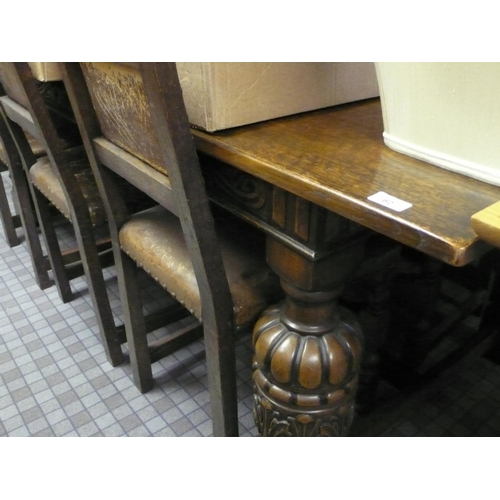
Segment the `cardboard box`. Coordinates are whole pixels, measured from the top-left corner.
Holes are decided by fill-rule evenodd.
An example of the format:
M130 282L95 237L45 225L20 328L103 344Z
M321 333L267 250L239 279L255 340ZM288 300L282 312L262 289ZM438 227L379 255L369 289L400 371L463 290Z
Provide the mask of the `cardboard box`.
M378 90L374 63L345 62L327 63L237 63L204 63L180 62L177 66L189 118L192 125L211 132L344 103L378 96Z
M189 118L192 125L208 131L215 131L358 100L378 96L377 82L374 64L366 62L304 63L246 63L178 62L177 66ZM60 80L61 76L57 63L37 62L30 64L34 77L41 81L51 81Z
M376 63L377 74L383 111L385 144L394 150L456 172L496 185L500 185L500 148L497 141L500 136L500 63Z

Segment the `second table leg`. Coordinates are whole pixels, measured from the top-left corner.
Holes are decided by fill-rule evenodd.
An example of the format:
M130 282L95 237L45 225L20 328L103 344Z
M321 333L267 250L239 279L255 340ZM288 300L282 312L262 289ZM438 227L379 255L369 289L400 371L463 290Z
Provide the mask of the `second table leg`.
M362 339L361 330L354 316L348 311L338 306L338 298L346 281L353 275L362 257L364 238L357 238L339 244L326 256L315 262L309 260L284 244L270 238L268 242L268 262L280 277L286 296L284 303L268 308L263 314L254 329L253 342L255 352L253 365L255 398L254 415L259 432L264 436L345 436L352 422L362 351Z

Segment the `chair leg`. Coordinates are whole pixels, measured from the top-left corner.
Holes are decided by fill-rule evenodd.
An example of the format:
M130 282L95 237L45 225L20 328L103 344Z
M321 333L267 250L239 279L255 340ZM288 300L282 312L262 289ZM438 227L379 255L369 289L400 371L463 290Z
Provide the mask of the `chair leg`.
M229 326L225 331L209 324L204 324L204 332L209 388L214 436L239 436L238 424L234 332ZM140 291L138 285L137 264L123 252L119 251L120 255L115 255L115 261L118 271L118 278L120 289L120 296L124 313L126 331L134 382L142 394L148 391L155 385L152 373L150 352L147 341L147 329L145 324Z
M18 246L21 242L16 232L16 226L14 222L14 217L11 212L7 195L5 189L4 183L2 178L0 178L0 217L4 231L5 237L10 248Z
M14 199L17 199L20 209L19 213L24 234L34 273L35 281L42 290L52 286L53 282L49 277L48 270L50 268L47 256L44 255L37 226L37 215L33 208L32 193L24 171L20 165L12 167L11 172L13 195Z
M203 321L207 367L213 430L214 437L235 437L239 436L237 401L234 331L230 328L225 328L220 324L218 328Z
M108 360L112 366L117 366L123 363L125 359L121 347L121 343L116 325L115 324L107 291L93 229L88 225L86 221L81 221L74 224L75 231L81 259L85 272L87 283L98 325L101 339Z
M147 334L142 305L142 301L140 289L137 285L138 281L138 272L136 263L122 251L119 251L119 255L115 251L115 260L118 272L118 279L120 291L120 296L124 313L127 342L130 354L130 358L133 374L134 383L141 393L145 393L152 389L154 382L151 365L151 361L147 341Z
M74 297L66 270L61 250L53 223L53 217L50 212L48 200L35 188L32 185L32 192L35 203L35 207L47 250L48 256L53 274L55 283L61 300L64 303L70 302Z

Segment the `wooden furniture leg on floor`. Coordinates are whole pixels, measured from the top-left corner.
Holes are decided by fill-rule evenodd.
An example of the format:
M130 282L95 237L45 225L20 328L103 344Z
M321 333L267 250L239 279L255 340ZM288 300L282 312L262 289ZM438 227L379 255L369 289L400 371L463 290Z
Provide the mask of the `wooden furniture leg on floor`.
M49 276L50 263L47 256L43 252L39 234L37 216L34 208L32 195L27 177L22 164L22 160L14 141L5 116L3 110L0 105L0 135L4 147L4 151L9 164L9 170L12 182L13 196L19 207L19 219L24 232L25 239L33 268L35 281L41 289L45 289L51 286L53 283ZM17 239L17 234L15 234L15 220L14 218L11 231L16 239L10 239L14 244ZM8 220L10 215L10 209L5 215Z
M418 277L411 277L407 286L411 291L411 307L404 309L406 313L412 315L412 321L408 323L409 330L405 334L405 342L402 348L401 358L403 363L413 367L418 367L423 361L429 350L429 346L432 342L433 317L440 295L441 275L443 263L433 258L418 253L421 261L420 267L421 271Z
M490 330L495 336L494 340L488 351L485 353L485 357L500 365L500 315L498 306L500 299L500 259L496 259L494 266L494 279L490 298L490 302L485 311L482 319L481 328ZM472 227L479 237L496 248L500 248L500 201L474 214L471 218L471 223Z
M487 305L483 314L480 329L486 332L486 334L490 333L494 335L494 339L488 350L484 353L484 357L497 364L500 365L500 309L498 305L500 302L500 251L496 251L495 254L496 259L492 265L493 273L493 280L489 303Z
M16 228L21 226L20 218L18 214L13 214L10 208L7 194L3 180L3 178L0 178L0 218L4 232L5 237L10 248L20 245L21 242L16 232ZM0 177L2 172L8 172L8 166L0 159Z
M255 351L253 376L255 393L254 416L260 433L264 436L346 436L352 422L362 351L362 337L360 327L352 314L338 306L338 299L347 280L351 278L361 260L366 236L362 233L341 239L330 247L329 251L315 261L272 237L268 237L268 263L280 277L286 296L284 303L270 308L263 314L254 329L253 342Z
M359 267L353 281L349 283L342 297L342 304L354 311L361 326L364 336L364 350L361 365L359 387L355 410L359 413L368 413L377 405L377 393L380 377L380 351L386 340L390 323L392 299L391 289L393 278L396 273L401 251L401 246L392 240L381 235L374 234L367 241L362 263Z
M9 172L9 158L5 150L5 146L3 144L3 139L4 133L3 135L0 130L0 218L4 232L5 237L8 244L11 248L20 244L21 242L16 232L16 228L21 227L21 220L18 213L12 213L9 204L7 193L5 189L4 181L1 176L2 172ZM0 95L5 94L0 83ZM0 120L3 121L3 116L0 116ZM0 109L0 113L2 113L1 108Z

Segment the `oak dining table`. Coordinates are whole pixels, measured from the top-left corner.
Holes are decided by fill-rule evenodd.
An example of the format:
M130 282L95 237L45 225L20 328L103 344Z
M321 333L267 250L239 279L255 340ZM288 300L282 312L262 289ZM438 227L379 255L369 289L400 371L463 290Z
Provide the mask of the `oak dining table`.
M285 296L285 301L268 308L255 326L253 337L254 416L261 435L319 436L348 435L353 416L362 351L362 334L355 316L338 304L340 293L362 264L367 240L375 233L452 266L465 266L491 249L472 229L470 219L473 214L500 200L500 188L435 166L391 150L383 142L383 122L380 100L375 98L211 133L192 128L196 146L201 157L208 191L213 200L262 230L267 236L267 261L280 278Z

